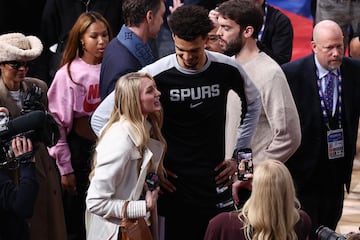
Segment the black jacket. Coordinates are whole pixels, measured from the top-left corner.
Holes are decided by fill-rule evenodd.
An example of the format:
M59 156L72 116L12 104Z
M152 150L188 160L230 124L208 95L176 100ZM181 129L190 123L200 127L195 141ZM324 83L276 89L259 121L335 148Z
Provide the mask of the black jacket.
M19 186L17 187L4 168L0 170L0 240L25 240L29 239L29 229L27 221L32 215L38 191L38 183L36 179L35 168L35 163L28 163L24 164L20 164L20 173Z
M280 65L286 63L290 61L292 56L293 40L293 27L289 18L283 13L279 10L267 4L268 10L264 32L261 41L257 43L259 48L266 53L271 57Z
M348 192L349 190L356 145L360 106L360 61L344 57L340 70L342 78L342 127L344 132L345 158L334 161L328 160L327 154L326 129L320 105L320 100L317 82L316 67L313 54L308 56L283 65L281 65L287 78L298 112L300 120L302 137L301 144L297 151L286 163L293 176L299 192L311 188L313 189L319 186L330 185L330 181L336 181L345 184ZM334 170L333 164L337 164Z

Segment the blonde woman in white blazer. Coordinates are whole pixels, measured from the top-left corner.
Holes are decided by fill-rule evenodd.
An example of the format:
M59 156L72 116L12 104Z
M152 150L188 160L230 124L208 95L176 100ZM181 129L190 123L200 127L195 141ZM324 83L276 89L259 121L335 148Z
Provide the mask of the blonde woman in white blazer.
M146 173L157 172L161 178L164 174L163 162L163 155L166 144L161 134L162 115L159 98L161 94L157 89L154 80L150 75L143 73L130 73L121 77L117 82L115 90L115 105L110 120L104 128L99 138L94 156L94 166L86 200L87 207L86 220L87 240L109 240L118 239L119 229L123 215L122 208L126 200L130 200L127 210L128 218L146 217L151 213L151 219L157 219L156 204L159 190L158 186L154 191L150 191L145 183ZM156 221L152 221L154 240L158 238Z

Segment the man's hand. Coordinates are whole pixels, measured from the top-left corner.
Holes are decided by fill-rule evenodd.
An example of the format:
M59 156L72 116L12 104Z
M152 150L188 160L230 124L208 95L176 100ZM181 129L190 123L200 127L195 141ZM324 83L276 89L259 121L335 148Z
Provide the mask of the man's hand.
M144 184L144 188L146 192L145 199L146 203L146 207L147 211L151 211L154 210L157 203L158 196L160 189L160 187L159 186L155 188L155 189L151 191L146 183Z
M236 179L232 185L232 196L235 204L238 205L240 201L238 194L238 192L240 188L244 188L250 191L252 190L252 187L251 180L253 176L253 174L246 174L245 177L246 177L250 180L245 181L241 181Z
M215 24L219 24L218 23L219 12L215 9L214 9L210 11L208 17L209 15L209 17Z
M177 175L174 173L168 170L166 170L167 174L167 177L160 177L159 181L159 185L160 185L162 189L164 189L169 192L173 192L176 191L176 187L169 181L169 177L172 178L177 178ZM162 193L162 191L159 192Z
M184 4L180 1L182 0L173 0L173 6L169 6L169 10L171 14L172 13L179 7L183 5Z
M12 147L15 157L17 157L25 153L32 151L33 148L31 140L24 137L15 136L17 137L12 140Z
M73 193L73 194L77 193L76 184L76 178L74 173L69 173L71 174L61 176L61 181L62 187L64 191L68 191L69 193Z
M237 170L237 163L235 160L229 159L227 159L222 162L214 169L216 173L217 172L220 171L218 175L215 178L216 184L221 185L219 184L223 184L225 186L229 186L233 183L235 174Z

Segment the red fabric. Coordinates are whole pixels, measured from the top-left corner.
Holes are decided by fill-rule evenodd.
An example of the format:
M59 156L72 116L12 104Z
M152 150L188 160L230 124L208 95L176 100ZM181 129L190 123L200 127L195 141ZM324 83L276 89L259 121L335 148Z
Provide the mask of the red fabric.
M293 49L291 61L305 56L311 53L312 52L311 47L311 42L313 26L313 21L310 19L279 8L281 11L289 17L294 29L294 34Z

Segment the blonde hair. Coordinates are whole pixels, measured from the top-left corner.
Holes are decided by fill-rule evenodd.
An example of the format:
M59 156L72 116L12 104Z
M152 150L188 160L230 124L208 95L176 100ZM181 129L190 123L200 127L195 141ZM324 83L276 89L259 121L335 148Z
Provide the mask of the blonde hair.
M300 204L296 196L295 189L291 175L286 166L280 161L268 159L262 162L256 166L252 183L252 192L250 197L246 202L240 211L239 216L240 220L244 222L244 233L247 239L258 240L293 240L297 238L295 227L300 218L299 212Z
M115 87L115 100L114 107L109 120L100 135L98 141L100 141L104 135L113 124L121 119L125 119L129 122L137 136L137 141L140 143L138 149L142 155L149 140L151 138L158 140L163 144L166 150L166 142L162 135L161 130L163 119L163 115L162 111L154 112L148 114L147 118L142 114L140 95L140 90L142 79L148 78L154 81L151 75L146 73L134 72L122 76L118 80ZM163 165L163 156L158 167L158 174L162 177L164 176L165 172ZM150 134L146 127L146 120L151 124ZM94 156L93 167L96 165L96 156Z

